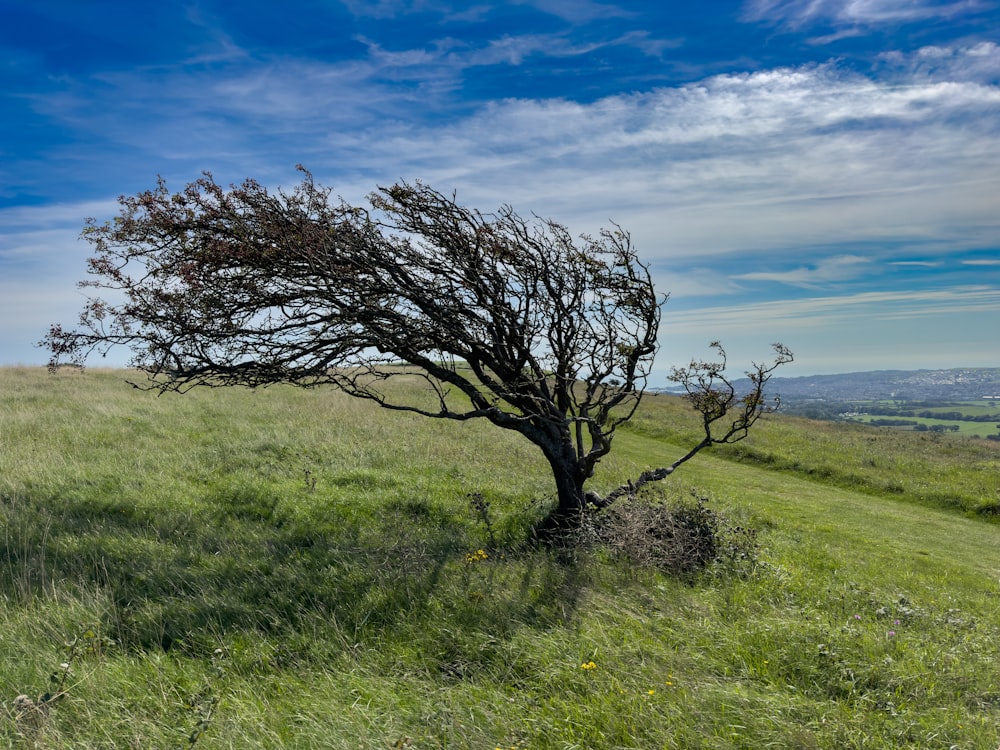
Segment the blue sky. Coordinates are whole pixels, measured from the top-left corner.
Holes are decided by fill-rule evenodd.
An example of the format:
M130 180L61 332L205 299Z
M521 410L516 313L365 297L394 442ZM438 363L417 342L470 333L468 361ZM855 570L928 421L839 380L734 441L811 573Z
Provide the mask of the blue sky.
M448 0L295 0L235 3L218 0L142 3L107 0L0 0L0 364L41 364L46 354L33 346L51 322L73 323L79 310L88 246L77 238L86 217L114 217L117 197L152 187L159 174L177 191L206 169L227 184L250 176L273 188L298 181L297 162L349 201L359 201L378 184L418 179L485 211L505 204L560 221L579 234L616 222L628 229L669 300L664 313L655 387L668 367L709 355L708 342L721 339L736 368L767 357L772 341L785 342L797 356L784 375L1000 364L1000 0L718 0L702 3L525 0L461 3Z

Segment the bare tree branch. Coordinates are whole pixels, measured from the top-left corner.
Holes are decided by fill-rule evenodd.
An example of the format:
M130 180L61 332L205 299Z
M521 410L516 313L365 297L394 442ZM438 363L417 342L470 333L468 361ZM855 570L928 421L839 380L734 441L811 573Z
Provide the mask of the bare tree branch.
M709 345L720 355L717 361L692 361L688 367L671 369L669 379L682 385L686 392L686 397L701 417L704 437L686 453L668 466L645 471L637 479L615 489L603 498L593 495L587 499L595 505L603 507L624 496L634 495L644 484L663 479L702 450L717 444L734 443L746 438L751 428L763 414L775 412L780 405L780 398L776 397L768 402L764 389L776 368L793 361L793 355L787 347L779 343L774 344L775 358L769 365L754 363L753 368L745 373L751 384L750 390L742 395L737 394L734 384L725 374L727 362L726 352L718 341Z

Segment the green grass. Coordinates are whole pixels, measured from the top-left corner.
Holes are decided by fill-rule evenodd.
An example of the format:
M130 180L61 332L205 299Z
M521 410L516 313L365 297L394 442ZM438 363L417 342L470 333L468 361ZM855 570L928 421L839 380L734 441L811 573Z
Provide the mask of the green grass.
M186 747L194 730L198 748L965 748L1000 746L1000 691L994 674L1000 648L1000 527L988 520L997 503L1000 445L774 417L743 445L703 452L662 484L674 494L695 488L735 522L757 527L762 546L758 570L747 577L714 570L688 582L617 561L603 552L545 550L524 542L553 499L547 466L530 444L485 424L439 422L383 411L328 390L219 390L161 397L129 388L117 372L61 373L6 368L0 371L0 695L0 736L8 746L53 748ZM674 398L651 398L600 469L594 485L603 489L679 456L697 428ZM42 695L69 658L68 691L43 715L15 717L14 697ZM495 545L468 505L470 492L489 500Z
M874 428L852 423L837 423L785 416L761 422L750 439L733 445L713 448L715 454L748 465L754 465L844 488L884 497L894 497L917 503L992 517L1000 514L1000 485L997 480L1000 463L1000 444L994 441L972 440L946 434L916 433L888 428ZM646 401L648 408L632 422L630 432L649 439L687 445L698 438L698 424L682 415L683 406L670 398L660 396Z
M1000 412L995 401L982 399L975 401L965 401L943 402L937 405L922 403L915 405L890 401L855 402L851 407L855 414L849 420L866 424L877 423L881 420L901 420L921 425L920 430L942 429L950 435L979 438L995 435L1000 431ZM870 414L865 412L871 407L882 407L876 410L881 412L887 407L898 413L882 414ZM914 430L914 425L894 425L891 429ZM967 421L963 419L957 419L956 415L979 420L984 421Z
M958 421L951 419L939 419L927 417L906 417L901 419L923 425L929 430L936 427L942 428L949 434L965 437L978 438L984 438L989 435L996 435L998 431L997 422L987 423L963 421ZM870 424L888 418L879 416L862 416L856 418L856 421L866 424ZM914 431L914 426L892 426L891 429L898 429L910 431Z

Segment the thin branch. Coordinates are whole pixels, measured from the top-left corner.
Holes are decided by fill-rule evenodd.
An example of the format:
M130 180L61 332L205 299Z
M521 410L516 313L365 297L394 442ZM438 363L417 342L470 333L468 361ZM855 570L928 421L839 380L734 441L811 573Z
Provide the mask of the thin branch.
M781 402L777 396L769 404L764 389L777 367L794 361L790 350L782 344L774 343L775 359L768 365L755 363L746 374L751 383L751 390L741 396L737 394L734 384L724 374L728 358L720 343L714 342L710 345L720 356L715 362L693 361L687 368L674 368L668 378L683 385L686 397L701 417L704 437L686 453L668 466L645 471L638 478L615 489L602 498L595 496L590 500L601 508L624 496L632 496L645 484L663 479L703 450L718 444L735 443L747 437L749 431L762 415L776 411ZM722 432L716 429L721 424Z

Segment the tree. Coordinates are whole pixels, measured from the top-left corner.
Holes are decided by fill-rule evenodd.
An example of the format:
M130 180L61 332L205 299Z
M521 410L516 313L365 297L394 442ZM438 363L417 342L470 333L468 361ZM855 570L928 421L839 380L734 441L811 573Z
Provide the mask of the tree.
M618 226L575 240L563 225L536 217L523 219L509 205L485 215L419 182L377 189L364 209L336 200L302 168L304 180L291 192L270 193L252 179L225 190L208 174L172 195L161 178L155 189L119 199L121 213L107 224L88 220L82 236L94 246L84 287L105 295L89 297L75 330L53 325L42 343L51 351L51 365L82 364L89 355L123 344L134 353L130 364L150 376L143 387L182 392L196 386L330 385L384 407L455 421L480 418L521 434L541 449L553 471L558 499L551 519L562 523L577 518L587 502L606 505L642 484L665 476L704 447L741 439L769 406L762 391L775 367L792 359L789 350L778 344L773 364L753 366L750 392L740 397L724 373L726 352L717 344L719 362L696 362L671 372L703 419L704 438L674 465L648 473L602 498L583 489L600 459L610 452L616 429L633 417L645 390L657 345L662 297L655 291L648 268L638 259L629 234ZM416 376L424 384L423 394L391 387L398 378Z

